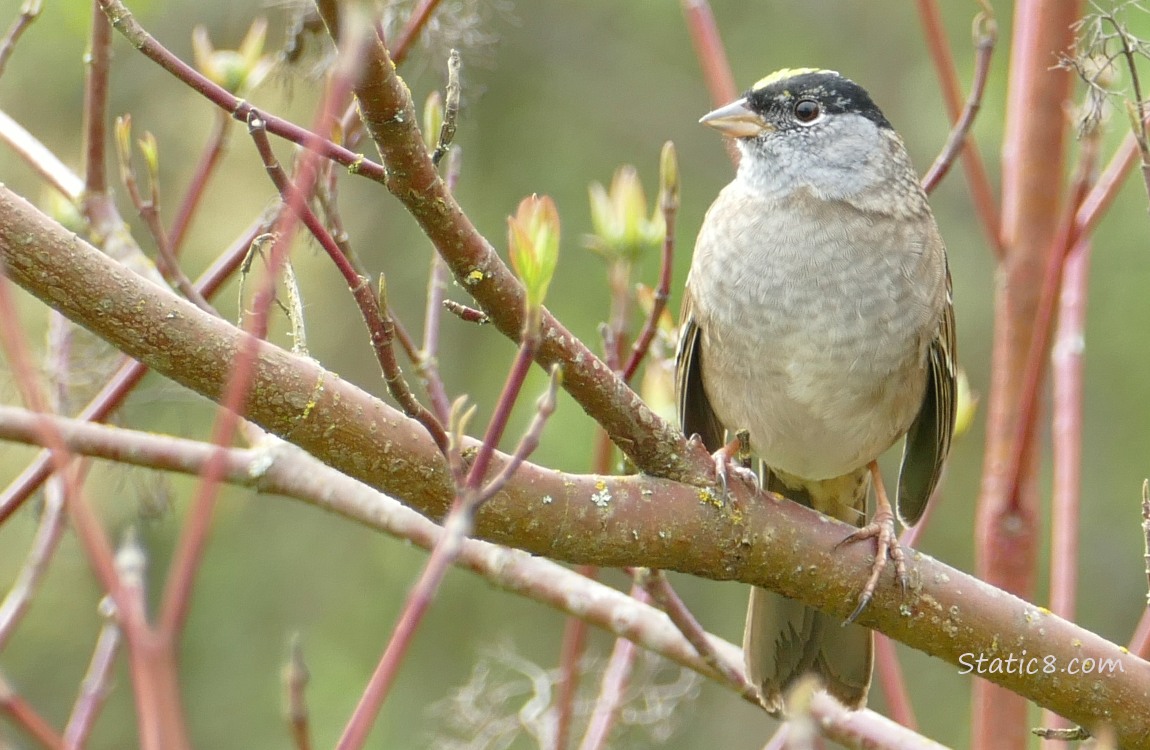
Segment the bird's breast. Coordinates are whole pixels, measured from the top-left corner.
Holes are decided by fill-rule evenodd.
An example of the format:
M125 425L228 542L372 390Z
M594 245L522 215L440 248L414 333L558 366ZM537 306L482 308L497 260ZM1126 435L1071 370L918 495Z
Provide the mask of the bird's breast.
M840 476L877 457L905 433L920 407L926 377L925 356L939 313L932 287L924 289L922 270L930 271L937 234L929 214L921 231L882 216L871 216L839 206L775 201L765 206L729 187L710 210L699 237L688 282L702 334L702 367L706 392L719 419L729 430L749 430L753 451L770 465L800 477L818 479Z

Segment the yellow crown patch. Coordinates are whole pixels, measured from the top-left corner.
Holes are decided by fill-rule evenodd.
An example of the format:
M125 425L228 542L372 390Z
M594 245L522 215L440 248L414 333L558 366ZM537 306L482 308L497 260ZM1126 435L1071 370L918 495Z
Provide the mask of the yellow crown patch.
M835 71L813 68L785 68L774 72L759 80L751 87L751 91L757 91L783 80L801 75L820 73L825 73L835 75L839 75Z

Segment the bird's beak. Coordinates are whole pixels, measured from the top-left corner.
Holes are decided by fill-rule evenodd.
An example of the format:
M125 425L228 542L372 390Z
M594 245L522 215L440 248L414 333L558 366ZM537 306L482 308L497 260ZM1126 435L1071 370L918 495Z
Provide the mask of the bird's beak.
M735 138L746 138L758 136L775 130L774 126L770 124L758 114L747 108L745 97L710 112L701 118L699 122L719 130L728 136Z

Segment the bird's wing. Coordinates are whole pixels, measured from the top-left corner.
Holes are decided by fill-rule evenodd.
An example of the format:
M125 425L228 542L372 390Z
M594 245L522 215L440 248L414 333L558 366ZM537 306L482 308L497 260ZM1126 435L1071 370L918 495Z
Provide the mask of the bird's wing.
M724 429L711 407L703 385L702 376L702 333L694 316L689 287L684 295L680 318L679 345L676 360L676 391L681 430L688 436L697 434L707 449L713 452L722 447L724 439Z
M937 484L949 449L955 421L956 405L956 341L949 272L946 283L947 301L928 354L928 377L922 405L907 434L900 472L897 506L900 517L906 525L912 525L920 519Z

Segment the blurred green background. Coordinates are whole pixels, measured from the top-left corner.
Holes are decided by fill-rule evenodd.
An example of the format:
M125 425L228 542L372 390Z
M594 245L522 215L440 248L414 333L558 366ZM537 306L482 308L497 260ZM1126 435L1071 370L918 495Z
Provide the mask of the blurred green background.
M563 251L548 305L567 326L593 344L609 303L602 260L581 247L590 226L586 184L609 181L619 163L636 164L653 198L660 146L670 138L678 145L683 183L673 310L701 216L732 172L720 138L695 123L711 107L678 5L671 2L510 3L504 0L447 0L428 41L402 70L418 102L442 83L446 46L458 43L463 53L464 102L457 141L464 154L459 202L499 249L505 248L505 218L525 194L553 195L563 220ZM183 646L183 691L194 741L201 748L284 748L290 743L280 712L279 673L290 633L300 633L312 677L309 700L317 747L332 745L378 658L425 554L301 504L229 489L221 503ZM1124 644L1146 603L1138 488L1150 469L1147 441L1150 295L1145 190L1132 179L1095 237L1087 340L1080 624ZM904 137L921 172L946 140L947 120L916 16L907 2L713 2L740 88L779 67L812 66L835 68L865 85ZM506 685L513 675L556 665L564 617L461 572L450 573L372 737L371 747L447 747L447 721L427 707L460 692L479 661L494 670L487 679ZM57 726L67 717L99 627L97 587L74 539L68 535L22 628L0 657L0 671ZM89 2L51 2L20 44L0 83L0 106L71 164L79 165L81 97ZM151 130L159 141L165 213L169 221L217 113L116 37L110 112L132 114L136 131ZM430 248L411 218L375 183L344 178L341 201L352 243L373 271L386 273L394 304L407 327L419 333ZM988 389L994 266L957 167L932 198L951 255L961 358L976 392ZM336 272L312 245L300 242L293 258L303 286L311 354L342 376L379 395L384 391L360 321ZM112 534L136 525L148 550L152 585L158 589L194 482L120 467L99 466L90 486ZM186 268L195 277L274 195L239 125L187 245ZM191 28L204 23L218 47L234 47L256 14L268 16L273 53L291 9L252 2L129 2L141 22L176 53L189 60ZM773 723L728 692L706 683L656 728L674 730L665 747L761 748ZM981 466L984 419L955 445L942 502L919 547L964 571L972 568L973 507ZM467 393L485 421L514 349L499 333L444 317L441 369L451 395ZM922 732L956 748L967 744L970 679L945 663L901 649ZM122 412L123 425L205 438L213 415L208 403L153 375ZM569 471L589 470L595 425L565 395L534 460ZM747 588L674 576L675 585L710 630L738 642ZM1001 41L975 135L997 183L1012 7L998 2ZM250 97L258 105L307 125L319 87L306 76L311 56L297 70L274 75ZM129 678L122 668L91 748L135 746ZM0 528L0 586L7 588L19 568L37 518L30 507ZM971 80L973 2L948 2L942 9L964 82ZM35 200L46 194L38 178L6 149L0 148L0 180ZM11 481L32 454L26 448L0 444L0 481ZM617 747L649 747L660 733L634 726L621 729ZM25 325L43 331L44 308L24 298ZM630 720L641 724L643 702L669 701L650 690L636 695ZM601 667L612 641L596 632L590 646ZM1122 118L1113 118L1105 141L1108 155L1123 134ZM217 298L225 315L236 316L235 284ZM21 748L30 742L0 720L0 736ZM642 262L636 279L654 283L657 257ZM16 16L18 0L0 0L0 26ZM510 445L531 412L525 406L508 432ZM527 393L540 393L544 379L536 372ZM871 706L883 711L885 699L876 687ZM606 571L603 578L625 587L623 575ZM5 380L3 397L14 404L16 392ZM1049 488L1049 459L1043 464L1043 493ZM527 736L513 747L534 747Z

